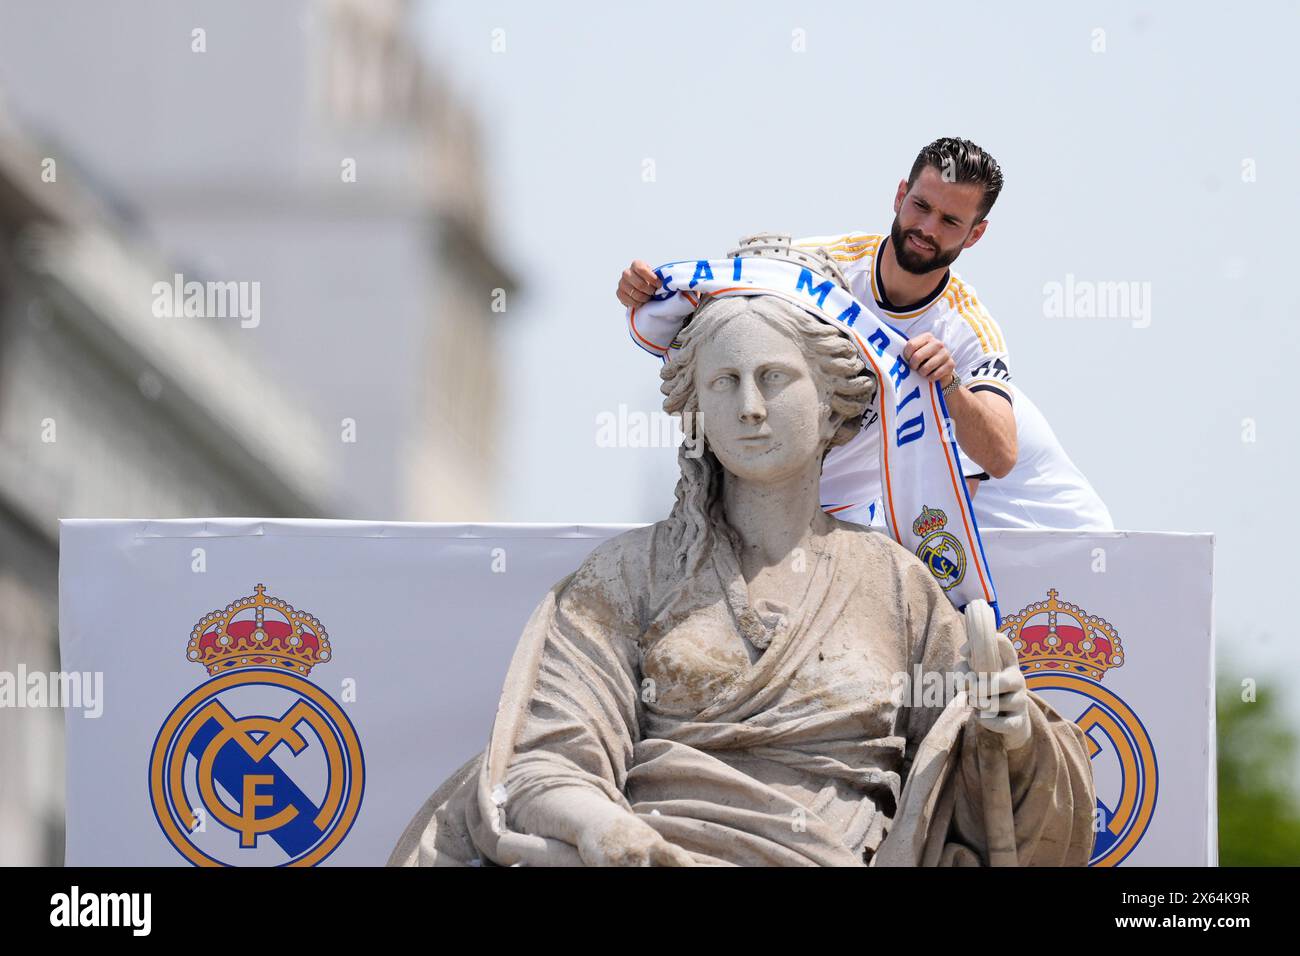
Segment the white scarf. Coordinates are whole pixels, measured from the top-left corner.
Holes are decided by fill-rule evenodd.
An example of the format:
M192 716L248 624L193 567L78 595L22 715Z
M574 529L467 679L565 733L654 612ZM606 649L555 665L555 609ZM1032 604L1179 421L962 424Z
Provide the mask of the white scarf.
M911 370L901 355L908 337L876 317L828 277L796 263L768 256L745 256L727 259L677 261L654 270L664 286L648 303L628 310L629 332L638 346L666 361L685 320L698 306L701 296L775 295L842 329L856 347L880 384L875 401L879 411L875 427L881 428L881 465L885 519L890 535L924 562L959 610L972 599L984 599L997 611L996 593L961 470L956 443L944 433L948 416L940 385L928 384Z

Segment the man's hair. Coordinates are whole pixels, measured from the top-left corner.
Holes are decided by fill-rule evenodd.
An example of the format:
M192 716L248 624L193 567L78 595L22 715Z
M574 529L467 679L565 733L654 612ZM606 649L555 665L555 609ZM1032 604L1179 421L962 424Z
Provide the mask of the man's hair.
M923 148L916 157L908 178L908 189L912 187L923 169L927 167L935 167L946 181L977 184L983 187L984 193L979 212L980 221L986 216L996 201L1003 185L1003 175L998 163L989 153L971 141L958 138L945 137L936 140Z

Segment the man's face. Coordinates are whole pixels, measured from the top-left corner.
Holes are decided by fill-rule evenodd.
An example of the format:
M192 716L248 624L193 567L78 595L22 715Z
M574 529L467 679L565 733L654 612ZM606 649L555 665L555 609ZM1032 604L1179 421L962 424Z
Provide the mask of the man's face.
M988 223L978 217L984 189L979 184L945 182L938 168L926 166L910 189L905 181L900 183L894 204L895 218L891 227L891 243L900 266L909 273L923 274L945 268L957 258L961 251L977 242Z

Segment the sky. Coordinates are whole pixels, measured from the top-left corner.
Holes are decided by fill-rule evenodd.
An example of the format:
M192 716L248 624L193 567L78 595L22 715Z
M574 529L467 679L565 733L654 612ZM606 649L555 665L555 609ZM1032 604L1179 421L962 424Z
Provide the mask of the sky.
M1300 149L1293 42L1300 20L1296 3L1246 4L1229 16L1209 4L881 4L781 4L752 2L627 4L431 3L416 18L425 50L480 115L494 239L523 282L501 321L502 359L507 365L499 521L641 522L666 516L678 467L672 447L601 447L599 416L659 409L658 362L631 345L614 291L620 272L634 257L653 262L721 255L738 236L765 229L804 235L889 229L894 191L921 145L946 134L974 139L999 159L1007 181L984 236L953 268L978 291L1008 340L1014 374L1125 530L1215 533L1218 652L1245 676L1300 680L1300 653L1284 622L1293 579L1288 555L1300 529L1290 502L1297 451L1294 405L1297 305L1285 292L1300 205L1295 165ZM1122 282L1135 296L1125 315L1053 314L1052 292ZM1287 694L1300 717L1300 694Z

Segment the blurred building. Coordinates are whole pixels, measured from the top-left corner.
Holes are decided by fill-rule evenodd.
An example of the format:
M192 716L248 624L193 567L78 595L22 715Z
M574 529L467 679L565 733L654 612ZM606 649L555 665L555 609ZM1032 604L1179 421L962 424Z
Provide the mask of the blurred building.
M515 292L511 278L488 250L482 165L473 116L408 41L406 4L397 0L263 3L239 2L5 5L0 20L0 168L0 671L57 669L57 521L59 517L312 516L405 520L491 519L498 387L493 339L498 304ZM62 710L0 709L0 864L62 861ZM157 284L175 281L257 286L258 317L159 315Z
M0 15L0 83L23 122L80 159L128 208L185 280L259 282L261 317L256 328L220 330L245 357L333 434L328 476L349 504L338 516L397 520L490 519L498 386L491 336L503 317L492 305L514 294L511 278L490 251L485 231L487 194L474 114L416 48L406 0L226 0L220 3L143 0L125 6L52 0L42 4L6 5ZM354 443L341 437L354 422Z
M0 127L0 670L12 673L57 670L58 518L63 517L171 517L220 514L323 515L332 503L323 432L318 423L284 399L273 382L255 388L231 388L230 382L257 381L258 371L199 319L157 319L152 312L151 285L169 271L160 259L125 235L108 210L79 184L75 173L8 125ZM0 863L51 863L60 852L62 816L61 711L54 709L0 709Z

